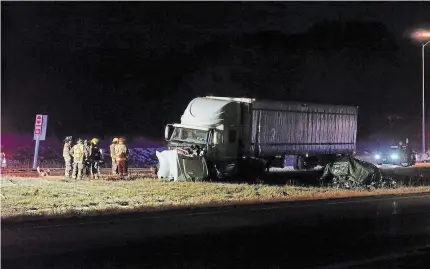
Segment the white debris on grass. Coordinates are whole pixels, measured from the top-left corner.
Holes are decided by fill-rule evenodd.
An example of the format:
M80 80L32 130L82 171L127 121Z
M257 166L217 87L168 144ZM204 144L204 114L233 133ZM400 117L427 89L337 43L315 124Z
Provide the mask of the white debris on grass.
M269 172L279 173L286 172L296 171L293 166L287 166L283 168L273 167L272 166L269 170ZM324 167L319 165L312 169L309 169L309 171L318 170L320 170L324 168Z
M417 154L417 161L422 162L430 162L430 151L427 151L427 152L419 154Z

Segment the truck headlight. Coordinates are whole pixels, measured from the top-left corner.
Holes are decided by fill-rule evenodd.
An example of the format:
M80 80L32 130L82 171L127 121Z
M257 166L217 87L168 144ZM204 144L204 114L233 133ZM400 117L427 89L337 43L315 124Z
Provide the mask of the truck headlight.
M398 155L396 154L391 154L391 159L398 159Z
M374 157L377 161L378 160L381 158L380 154L375 154Z

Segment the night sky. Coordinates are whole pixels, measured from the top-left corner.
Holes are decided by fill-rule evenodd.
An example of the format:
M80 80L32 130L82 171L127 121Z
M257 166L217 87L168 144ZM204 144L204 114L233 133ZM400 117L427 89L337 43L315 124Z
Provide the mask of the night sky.
M36 3L2 2L2 63L1 122L2 132L32 132L35 113L46 113L50 117L48 129L49 135L62 136L79 133L105 135L122 133L129 136L138 135L153 138L162 138L165 123L180 122L180 117L188 102L194 97L208 95L251 97L278 100L290 100L352 105L360 106L359 138L369 138L374 133L394 131L419 140L421 109L421 47L407 37L407 32L416 27L428 26L430 22L430 2L343 3L239 2L235 3L219 2L206 3L126 2L52 2ZM426 75L430 85L430 68ZM430 46L425 54L430 55ZM427 63L430 67L430 56Z

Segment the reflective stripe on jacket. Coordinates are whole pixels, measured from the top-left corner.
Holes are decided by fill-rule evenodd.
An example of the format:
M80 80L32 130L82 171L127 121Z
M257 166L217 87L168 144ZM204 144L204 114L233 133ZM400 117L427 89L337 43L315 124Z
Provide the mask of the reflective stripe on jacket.
M113 142L110 146L110 155L112 159L115 159L116 157L115 149L117 145L118 144L113 144Z
M71 152L72 150L72 155L74 159L74 161L79 162L83 162L84 158L85 151L84 146L83 144L78 144L74 146L73 145Z

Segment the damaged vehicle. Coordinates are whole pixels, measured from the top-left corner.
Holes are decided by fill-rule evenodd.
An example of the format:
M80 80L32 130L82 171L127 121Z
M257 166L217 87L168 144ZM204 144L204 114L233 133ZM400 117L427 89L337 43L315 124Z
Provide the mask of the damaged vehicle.
M165 157L159 166L159 177L178 174L176 171L166 172L174 167L180 167L184 171L191 171L181 157L201 159L206 165L209 178L216 179L239 176L245 179L251 177L263 180L269 167L284 167L285 155L296 155L295 166L296 170L312 169L319 165L324 166L339 155L352 155L356 147L357 119L358 107L314 104L308 103L259 100L248 98L217 97L209 96L193 99L186 108L181 118L181 122L167 125L165 129L165 138L168 143L168 154L178 156L169 158L170 161L183 162L176 165L168 164ZM162 158L162 153L157 153L157 157Z
M323 175L320 179L323 184L326 183L334 187L346 189L368 188L371 187L377 188L390 187L396 187L396 182L391 178L383 176L379 168L373 164L350 156L339 156L331 163L326 165Z

